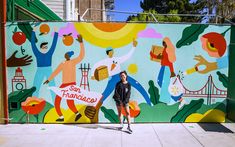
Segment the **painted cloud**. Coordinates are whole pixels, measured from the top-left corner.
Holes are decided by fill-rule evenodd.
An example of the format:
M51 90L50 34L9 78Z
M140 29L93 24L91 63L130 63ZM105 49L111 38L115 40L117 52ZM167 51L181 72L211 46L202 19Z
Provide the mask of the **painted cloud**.
M138 33L138 37L145 38L162 38L163 37L162 34L161 34L157 32L152 28L148 28L148 29L142 31Z

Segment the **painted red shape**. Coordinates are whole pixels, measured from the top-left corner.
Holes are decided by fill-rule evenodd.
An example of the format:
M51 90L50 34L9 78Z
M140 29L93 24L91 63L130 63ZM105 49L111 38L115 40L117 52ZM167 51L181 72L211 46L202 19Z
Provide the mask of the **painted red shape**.
M211 32L206 34L205 34L201 37L202 45L203 49L207 51L209 55L213 57L217 57L218 58L223 56L226 50L227 46L226 41L223 35L220 34L215 32Z
M139 115L140 111L140 109L136 101L130 101L129 104L130 113L130 117L137 117ZM125 117L126 115L126 113L123 107L122 108L121 112Z
M23 102L22 101L21 106L23 110L24 111L28 114L36 115L40 113L44 108L46 104L46 101L43 99L35 97L28 97L25 102Z
M15 32L12 37L13 42L17 45L23 45L21 44L25 43L26 39L26 35L22 32Z

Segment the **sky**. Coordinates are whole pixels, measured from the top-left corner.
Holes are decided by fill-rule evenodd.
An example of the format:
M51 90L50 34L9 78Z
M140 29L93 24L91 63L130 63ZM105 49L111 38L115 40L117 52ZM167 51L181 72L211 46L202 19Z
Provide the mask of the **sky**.
M115 6L114 10L117 11L121 11L136 12L142 12L142 10L140 6L140 1L142 0L114 0L114 6ZM117 21L125 21L129 15L132 15L130 14L124 14L118 13L114 13L114 20Z

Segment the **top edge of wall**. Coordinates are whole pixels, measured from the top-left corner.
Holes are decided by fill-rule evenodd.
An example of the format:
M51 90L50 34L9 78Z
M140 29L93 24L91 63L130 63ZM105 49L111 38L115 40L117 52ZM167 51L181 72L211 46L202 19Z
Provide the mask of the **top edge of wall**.
M97 23L95 22L104 23L139 23L154 24L195 24L210 25L226 26L235 26L235 24L227 23L222 23L224 24L218 23L198 23L192 22L194 23L186 22L158 22L150 21L152 22L138 21L129 22L123 21L62 21L58 20L58 21L57 20L53 21L49 20L51 21L27 21L23 20L25 21L8 21L5 23L12 23L12 24L20 22L25 23L31 22L72 22L87 23Z

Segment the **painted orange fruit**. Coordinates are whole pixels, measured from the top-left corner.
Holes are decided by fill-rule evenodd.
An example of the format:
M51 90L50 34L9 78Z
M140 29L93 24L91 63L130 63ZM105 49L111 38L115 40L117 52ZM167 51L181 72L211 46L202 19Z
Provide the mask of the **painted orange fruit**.
M49 33L50 29L50 28L47 24L43 24L41 25L39 31L40 29L40 35L45 35Z
M69 46L71 46L72 45L74 40L72 36L71 37L72 33L71 33L67 35L63 35L63 39L62 40L64 44L64 45Z

